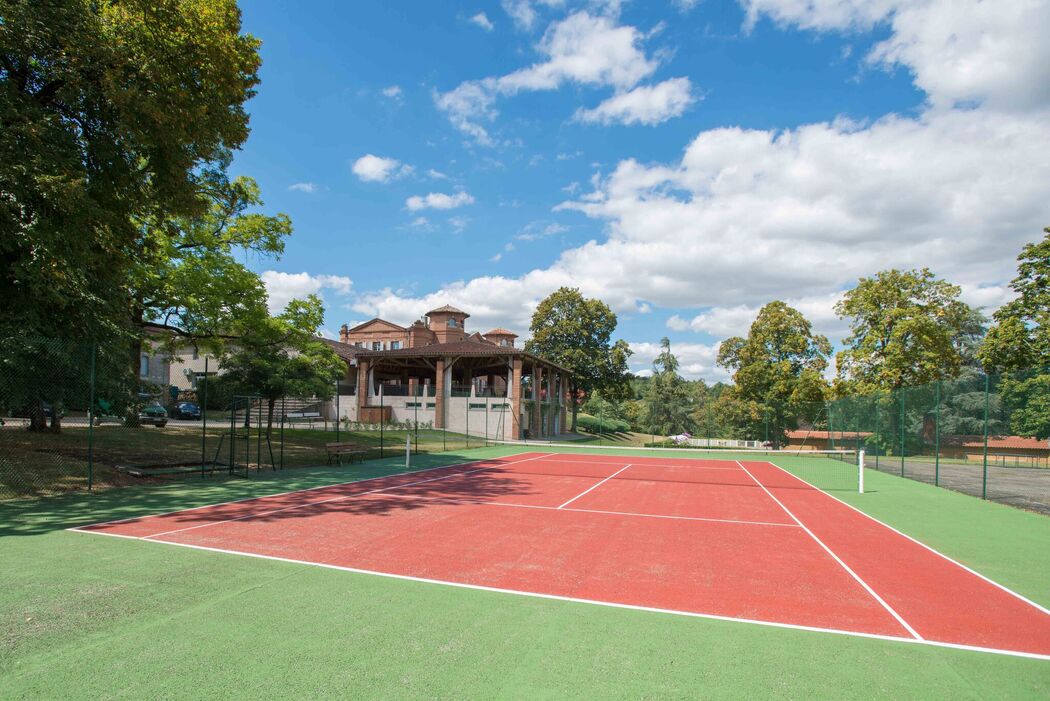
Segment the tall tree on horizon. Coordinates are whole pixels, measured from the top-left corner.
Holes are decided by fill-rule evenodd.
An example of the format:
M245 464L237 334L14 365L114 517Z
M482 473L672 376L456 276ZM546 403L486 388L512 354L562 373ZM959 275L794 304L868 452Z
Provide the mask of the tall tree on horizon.
M623 401L630 396L630 388L627 361L632 352L624 340L611 340L617 324L616 314L601 300L584 298L578 288L561 287L540 302L533 315L530 328L532 338L525 344L525 350L557 363L570 371L569 384L572 418L571 431L576 430L580 403L578 397L598 390L610 401Z
M734 386L722 393L720 399L723 406L732 404L738 417L750 423L749 432L753 437L768 436L779 444L789 429L797 428L800 419L815 420L828 394L829 386L823 376L832 348L827 338L813 332L811 324L802 313L781 301L773 301L762 307L751 326L747 337L730 337L720 344L717 364L733 372Z

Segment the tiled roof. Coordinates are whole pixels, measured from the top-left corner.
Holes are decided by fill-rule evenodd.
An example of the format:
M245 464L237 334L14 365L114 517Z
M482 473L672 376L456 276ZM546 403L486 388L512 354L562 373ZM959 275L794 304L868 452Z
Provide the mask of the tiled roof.
M405 330L405 328L392 322L377 317L367 321L356 325L348 330L348 332L353 332L376 322L380 322L399 330Z
M351 360L357 357L358 353L364 349L362 349L352 345L329 339L321 339L333 349L339 357L345 360Z
M485 336L502 336L517 337L517 334L510 331L501 327L499 327L482 334Z
M489 342L468 339L446 343L438 343L412 348L381 351L354 348L356 358L406 358L462 356L482 357L487 356L516 356L539 362L566 372L566 368L516 347L495 345Z
M463 315L465 317L471 316L465 312L461 310L446 304L441 307L432 310L427 313L428 315L438 313L450 313Z
M1013 449L1036 450L1050 450L1050 442L1044 439L1017 436L989 435L988 440L988 449ZM942 435L940 439L941 445L968 448L983 449L985 438L981 435Z

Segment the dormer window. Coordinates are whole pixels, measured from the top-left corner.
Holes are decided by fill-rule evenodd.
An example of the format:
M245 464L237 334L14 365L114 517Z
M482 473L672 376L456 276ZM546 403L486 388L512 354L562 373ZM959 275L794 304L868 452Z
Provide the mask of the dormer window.
M509 347L510 344L509 339L504 338L500 340L500 346L505 347Z
M453 328L457 327L457 322L455 318L448 318L447 321L447 327L449 328Z

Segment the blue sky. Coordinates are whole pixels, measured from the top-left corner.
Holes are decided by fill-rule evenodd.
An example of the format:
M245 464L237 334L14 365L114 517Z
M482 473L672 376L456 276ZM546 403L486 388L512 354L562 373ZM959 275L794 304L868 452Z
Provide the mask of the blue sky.
M844 333L830 306L857 278L887 267L928 267L962 285L967 299L990 310L1005 299L1016 252L1047 225L1047 96L1036 80L1050 85L1041 33L1049 24L1046 3L1019 0L986 17L987 3L935 0L879 2L762 0L681 2L631 2L289 3L266 1L243 3L244 29L263 40L260 93L250 103L252 134L233 166L260 181L268 211L289 213L296 230L281 261L257 261L274 302L317 291L327 303L326 329L380 315L405 324L445 300L474 314L472 329L506 325L524 334L535 302L563 283L610 302L621 318L618 334L633 344L636 370L647 368L659 338L669 335L690 377L724 378L712 361L720 338L745 331L762 302L790 299L837 343Z

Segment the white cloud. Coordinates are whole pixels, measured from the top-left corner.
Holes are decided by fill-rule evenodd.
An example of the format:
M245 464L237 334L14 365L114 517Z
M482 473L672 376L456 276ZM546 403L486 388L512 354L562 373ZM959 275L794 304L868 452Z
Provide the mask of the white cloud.
M479 12L469 18L469 21L487 32L491 32L495 27L484 12Z
M1050 102L1050 43L1045 40L1050 31L1050 5L1044 0L1012 0L1006 3L977 0L748 0L741 0L752 23L765 14L779 24L820 31L863 30L880 23L890 24L891 36L874 47L866 59L872 64L891 67L898 64L912 71L916 86L925 92L934 105L947 108L959 102L980 102L996 108L1023 109L1045 106Z
M410 226L417 228L427 229L430 228L430 223L427 218L422 216L418 216L411 221Z
M514 238L518 240L527 241L533 241L538 240L563 233L569 230L568 226L555 222L533 221L524 227Z
M474 198L467 193L462 191L451 195L443 193L430 193L424 196L417 195L409 197L406 201L406 207L411 211L416 211L431 208L429 209L449 210L474 203Z
M728 372L716 365L718 344L682 343L672 343L671 350L680 363L679 372L689 379L702 379L708 382L728 381L730 377ZM652 342L630 342L630 347L633 353L629 360L629 365L633 373L643 376L651 375L653 361L662 351L660 344Z
M502 258L503 256L503 252L499 252L494 255L488 259L489 261L494 263L499 262Z
M681 115L695 100L691 90L691 84L688 78L683 77L667 80L653 85L637 87L629 91L619 93L607 99L592 109L581 109L576 112L575 119L581 122L607 125L616 123L625 125L642 124L651 126Z
M397 85L392 85L385 88L383 88L381 92L384 97L399 102L403 99L403 92L401 87Z
M318 191L319 187L317 184L310 182L301 182L290 185L288 188L290 191L294 191L306 193L313 193Z
M794 302L831 340L840 340L842 327L830 310L837 295L863 277L891 267L906 269L927 266L964 289L964 298L989 310L1006 299L1021 245L1041 238L1050 183L1050 108L1041 97L1049 67L1018 59L1014 75L995 86L983 77L994 65L962 71L941 38L917 31L900 3L820 0L755 0L749 5L786 8L800 27L854 30L883 20L891 28L885 46L909 46L892 60L906 61L931 100L917 116L888 115L862 124L841 119L778 130L720 128L699 132L678 159L656 164L623 159L609 175L595 175L591 190L562 205L605 225L603 236L564 251L552 264L515 277L492 275L456 281L423 296L386 289L361 295L361 312L410 319L445 302L470 310L479 326L490 323L526 329L535 303L558 287L567 284L606 301L618 312L633 313L643 301L656 307L699 310L691 320L679 317L670 323L716 336L745 332L758 307L775 298ZM1015 40L1040 55L1044 48L1032 46L1031 24L1042 26L1042 15L1022 0L1001 13L972 48L995 65L1012 55ZM961 8L944 21L963 29L970 3L927 0L915 8ZM1021 100L1011 86L1029 84L1033 97ZM983 94L974 104L952 108L953 101ZM711 353L690 364L709 369ZM975 39L964 30L958 40L969 46Z
M412 174L413 167L406 165L395 159L376 156L372 154L366 154L355 161L351 170L363 181L370 182L386 182Z
M280 312L294 299L301 299L311 294L323 295L326 290L340 296L348 295L353 287L350 277L330 275L312 275L308 273L286 273L270 270L266 270L260 276L268 294L268 306L272 314Z
M434 169L429 169L425 172L427 176L432 179L444 180L448 179L448 175Z
M613 16L591 14L586 11L580 11L550 25L535 48L545 59L506 75L465 82L445 93L434 93L436 106L445 112L453 125L482 145L494 145L495 141L482 123L494 120L498 113L494 106L497 98L509 96L525 91L554 90L566 83L615 88L619 91L626 91L653 73L657 67L657 61L649 58L641 47L645 36L633 26L619 25Z
M471 219L467 217L458 216L449 218L449 223L455 233L460 233L467 227Z

